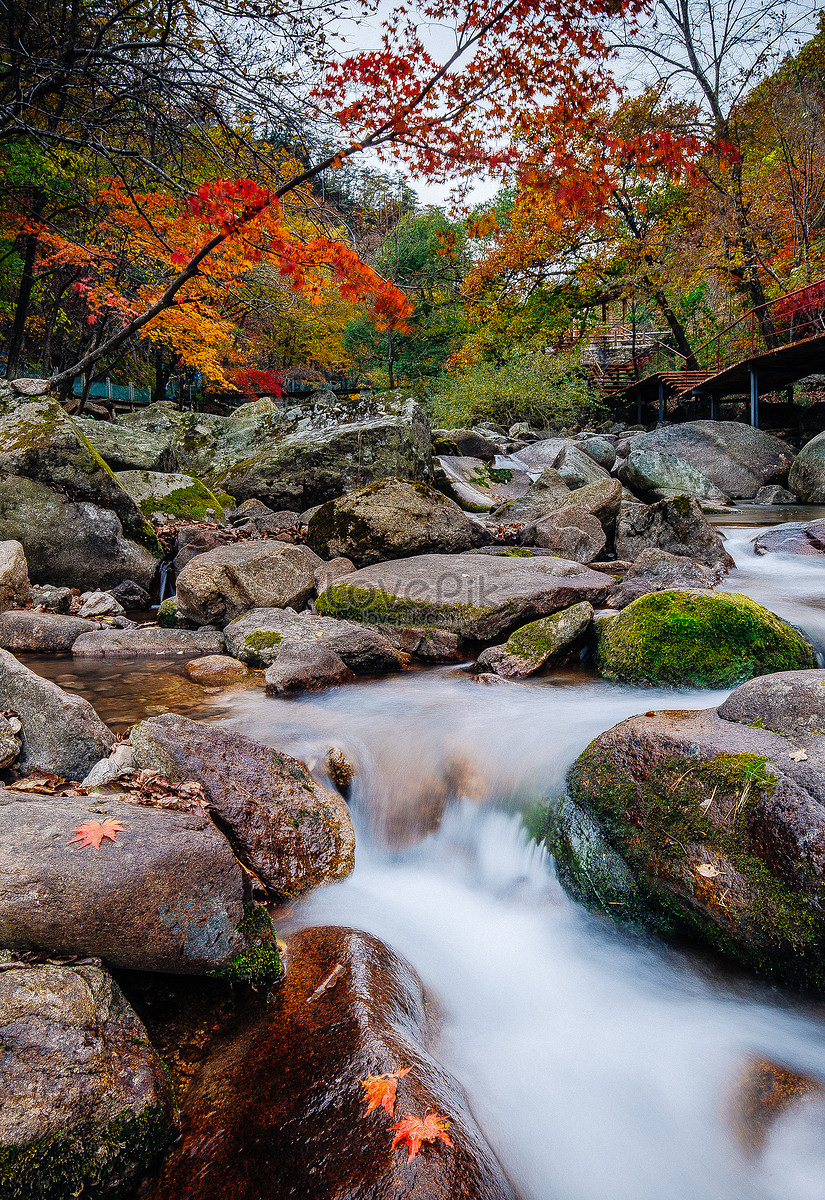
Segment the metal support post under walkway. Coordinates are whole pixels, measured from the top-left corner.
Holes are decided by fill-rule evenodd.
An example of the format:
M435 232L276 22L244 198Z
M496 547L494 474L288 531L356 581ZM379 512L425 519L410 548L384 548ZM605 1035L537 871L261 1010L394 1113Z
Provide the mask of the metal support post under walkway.
M660 423L664 421L665 417L664 385L662 380L659 380L658 387L658 398L659 414L658 419Z
M749 368L750 380L750 424L754 427L758 427L758 385L757 372L755 367Z

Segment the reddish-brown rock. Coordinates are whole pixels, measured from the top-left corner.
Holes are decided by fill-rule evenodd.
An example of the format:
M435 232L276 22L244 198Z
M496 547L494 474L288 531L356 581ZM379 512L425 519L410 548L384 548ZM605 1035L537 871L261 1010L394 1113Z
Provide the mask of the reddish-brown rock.
M411 968L378 940L365 933L330 927L305 930L289 940L287 977L266 1006L251 1009L245 1022L214 1044L181 1103L181 1135L145 1200L351 1200L515 1200L513 1191L471 1115L460 1088L425 1048L431 1036L421 983ZM429 1109L448 1119L451 1145L426 1143L411 1163L404 1147L391 1149L393 1123L408 1115L423 1117ZM394 1119L380 1109L367 1114L361 1081L369 1075L395 1071L412 1068L399 1082Z

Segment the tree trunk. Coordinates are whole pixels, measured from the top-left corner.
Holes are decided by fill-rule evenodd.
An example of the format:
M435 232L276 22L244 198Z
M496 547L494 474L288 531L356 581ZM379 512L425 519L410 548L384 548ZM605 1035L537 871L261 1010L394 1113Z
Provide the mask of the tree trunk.
M17 377L17 371L23 347L25 327L34 281L34 266L38 244L38 237L30 232L25 238L24 264L19 286L14 319L10 336L7 355L6 378L11 380ZM37 220L41 216L46 200L39 192L35 198L32 210L32 217Z

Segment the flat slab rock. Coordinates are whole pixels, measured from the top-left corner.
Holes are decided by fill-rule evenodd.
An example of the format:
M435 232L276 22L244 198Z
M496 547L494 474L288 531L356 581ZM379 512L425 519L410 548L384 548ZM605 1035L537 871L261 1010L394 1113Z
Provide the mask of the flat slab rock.
M187 655L220 655L224 648L224 639L220 631L213 629L194 631L148 627L131 630L101 630L81 635L72 646L72 654L79 657L125 657L138 656L169 657Z
M0 1194L15 1200L62 1200L67 1196L102 1197L132 1182L171 1133L173 1124L173 1097L162 1064L147 1040L146 1030L108 973L98 965L44 965L12 967L9 963L0 973L0 1025L3 1049L0 1065Z
M38 612L31 610L11 610L0 613L0 648L16 653L69 652L80 635L101 629L99 622L78 617L48 612Z
M216 1042L188 1090L181 1105L181 1134L146 1200L308 1200L515 1200L515 1195L470 1112L458 1084L430 1054L431 1033L421 982L411 967L370 934L335 927L306 929L289 939L287 976L265 1007L256 1009L232 1035ZM451 1147L440 1141L424 1145L411 1163L405 1144L391 1150L392 1124L408 1115L421 1116L432 1110L447 1119ZM381 1109L366 1115L361 1081L369 1075L396 1071L411 1068L398 1082L394 1119Z
M355 674L380 674L401 669L405 659L380 631L363 624L309 613L296 614L278 609L267 608L254 610L228 625L224 631L227 653L255 667L269 666L275 661L281 651L290 647L319 645L336 653Z
M130 738L136 769L158 769L175 781L197 780L202 783L215 821L227 833L237 856L273 898L294 898L317 886L348 876L354 868L355 838L346 803L338 792L324 787L315 781L301 762L239 734L168 713L147 720L134 727Z
M596 606L606 598L609 580L603 575L580 564L553 557L524 558L471 555L424 555L366 567L324 591L315 604L317 609L326 614L367 622L397 623L406 626L428 625L443 628L468 638L489 640L534 617L544 616L585 600Z
M810 522L786 522L769 529L752 540L756 555L763 555L767 553L779 553L818 557L825 555L825 518Z
M226 839L199 812L187 813L140 806L112 796L65 797L0 791L0 945L22 949L44 949L61 954L99 957L114 967L201 975L228 965L249 947L238 929L244 915L245 877ZM99 851L72 841L79 825L108 818L124 825L114 841L104 840Z

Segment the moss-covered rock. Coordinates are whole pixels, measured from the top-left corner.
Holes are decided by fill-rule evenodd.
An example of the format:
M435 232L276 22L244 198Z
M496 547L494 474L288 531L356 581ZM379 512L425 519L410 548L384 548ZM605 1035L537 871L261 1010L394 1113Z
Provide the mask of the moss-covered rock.
M597 643L596 656L599 672L608 679L638 684L669 684L677 686L729 687L751 677L785 670L808 669L816 665L815 649L799 631L745 595L691 589L666 591L644 595L625 608L618 616L596 621Z
M91 965L65 967L48 964L0 971L0 1025L3 1029L3 1054L0 1060L0 1193L7 1200L59 1200L80 1194L93 1200L124 1195L172 1135L173 1107L171 1092L162 1064L148 1042L144 1028L107 972Z
M133 498L143 514L148 517L157 512L191 520L203 520L211 517L220 521L224 520L224 509L221 499L200 481L192 476L178 473L170 474L145 470L121 471L116 478Z
M426 484L388 478L325 503L310 518L307 531L307 544L324 558L345 557L360 566L427 552L453 553L469 549L473 542L469 519L457 504Z
M567 777L571 801L588 817L591 828L581 850L582 834L573 821L551 821L548 845L561 856L560 878L576 895L602 907L627 887L626 866L638 893L626 914L616 902L614 916L644 919L657 927L690 933L763 973L817 988L825 986L825 855L825 812L820 801L825 774L825 736L814 739L804 760L795 755L795 745L776 733L724 721L714 709L697 712L652 712L626 721L601 735L580 755ZM598 881L593 881L593 824L618 860L604 859Z
M503 646L493 646L483 650L476 664L476 671L491 671L503 677L524 677L537 671L550 662L569 652L574 645L584 636L593 618L593 608L588 602L582 602L555 614L527 624L516 630Z
M177 628L179 624L177 600L173 597L169 597L160 604L157 615L158 623L162 628Z

